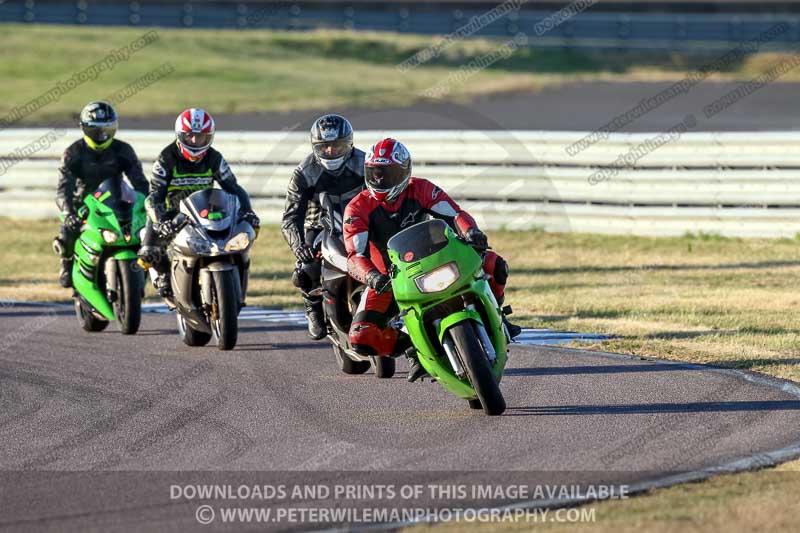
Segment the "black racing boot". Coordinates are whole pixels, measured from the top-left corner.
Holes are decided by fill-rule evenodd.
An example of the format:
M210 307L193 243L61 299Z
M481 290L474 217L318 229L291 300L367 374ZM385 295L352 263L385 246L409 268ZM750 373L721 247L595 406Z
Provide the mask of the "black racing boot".
M166 300L171 300L174 296L171 286L171 282L169 274L165 273L157 275L154 281L154 286L161 297Z
M420 363L418 357L417 350L413 347L409 347L404 353L409 367L407 381L412 382L429 375L428 373Z
M505 324L510 337L512 340L516 337L521 334L522 328L518 325L512 323L508 320L507 316L513 314L513 308L509 305L503 306L504 298L505 297L501 297L498 302L499 305L502 306L501 313L502 319L504 324Z
M502 318L505 324L508 331L509 335L512 340L518 336L522 333L522 327L519 326L510 322L504 314Z
M73 286L72 281L72 277L73 259L61 259L61 265L59 275L59 284L64 288L70 288Z
M308 336L314 340L321 340L327 335L327 331L324 316L321 297L303 297L308 325Z

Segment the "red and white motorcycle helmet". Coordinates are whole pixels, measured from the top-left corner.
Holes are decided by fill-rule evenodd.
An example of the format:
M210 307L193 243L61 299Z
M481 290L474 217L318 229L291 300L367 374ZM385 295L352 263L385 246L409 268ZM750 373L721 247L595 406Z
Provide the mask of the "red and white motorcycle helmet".
M191 161L198 161L205 155L212 143L215 131L215 123L210 114L199 108L191 108L183 111L177 118L175 122L175 132L179 149L184 158Z
M389 202L395 199L407 188L411 175L411 156L405 146L397 140L391 138L387 138L372 146L370 152L366 155L364 172L366 185L372 197L381 202Z

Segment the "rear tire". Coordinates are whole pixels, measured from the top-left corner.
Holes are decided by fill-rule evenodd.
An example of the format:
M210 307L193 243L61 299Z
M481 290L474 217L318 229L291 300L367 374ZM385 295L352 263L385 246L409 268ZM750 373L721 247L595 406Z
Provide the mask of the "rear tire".
M212 272L214 283L212 290L212 298L216 306L217 316L212 325L217 337L217 349L226 351L234 348L238 338L238 321L239 303L238 299L239 283L235 276L236 272L232 270Z
M109 322L105 320L99 319L95 316L87 306L82 302L80 298L74 298L74 307L78 321L83 329L88 332L99 332L104 330L108 326Z
M176 313L177 318L179 335L184 343L189 346L196 347L205 346L212 339L212 334L200 331L194 329L186 322L184 317L180 313Z
M386 379L391 378L394 376L396 368L396 360L392 357L378 356L373 358L373 361L375 365L375 373L378 378Z
M117 271L118 275L117 286L117 299L114 303L114 311L122 333L128 335L137 333L141 322L141 303L144 281L141 270L133 268L135 263L133 260L122 260L117 262Z
M336 345L332 346L339 368L343 373L352 375L363 374L369 370L371 365L369 361L360 361L351 359L341 348Z
M502 414L506 408L506 403L495 379L486 353L479 341L472 321L468 320L459 323L447 330L454 342L458 354L486 415L495 416ZM469 407L473 407L472 401Z

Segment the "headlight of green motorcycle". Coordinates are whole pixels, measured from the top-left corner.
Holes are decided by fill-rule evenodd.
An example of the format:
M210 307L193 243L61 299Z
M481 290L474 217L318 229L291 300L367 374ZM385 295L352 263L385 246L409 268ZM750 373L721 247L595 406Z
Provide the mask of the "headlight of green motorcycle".
M460 274L457 266L455 262L451 262L427 273L415 279L416 286L422 293L431 293L445 290L458 280Z
M118 235L116 232L109 230L105 230L105 229L101 231L102 236L105 242L109 244L116 242L118 239Z
M241 232L229 240L226 244L224 249L228 252L239 251L247 248L250 244L250 240L248 234L244 232Z

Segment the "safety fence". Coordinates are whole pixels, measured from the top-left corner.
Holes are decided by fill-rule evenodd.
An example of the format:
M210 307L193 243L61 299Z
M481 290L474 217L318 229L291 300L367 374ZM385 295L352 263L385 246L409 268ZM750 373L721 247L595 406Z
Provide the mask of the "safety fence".
M414 175L431 179L460 201L485 227L521 230L541 229L546 231L649 235L681 235L688 232L747 237L793 237L800 232L800 132L716 133L685 133L653 146L654 134L609 134L593 143L579 144L586 132L506 131L397 131L390 134L405 142L414 157ZM45 129L11 129L0 132L0 201L5 216L41 218L57 216L54 199L61 151L80 135L77 130L64 130L55 135ZM298 132L227 132L216 135L214 146L224 154L242 184L255 200L257 211L267 222L278 223L291 170L310 152L307 134ZM155 156L174 138L170 131L125 131L119 137L133 145L148 173ZM355 144L364 148L390 133L380 131L358 131Z

